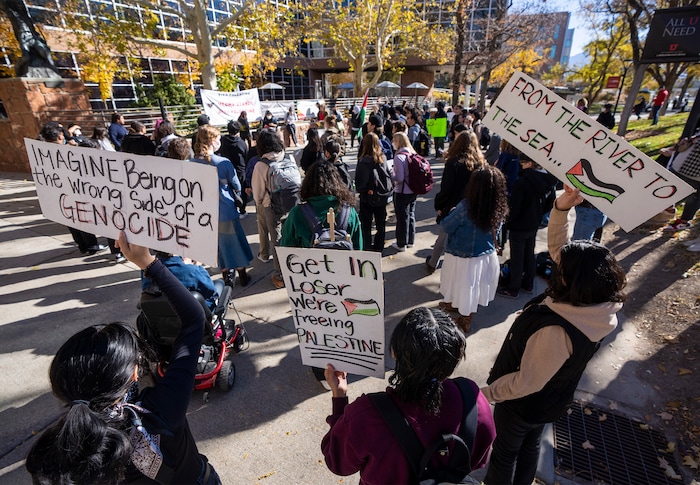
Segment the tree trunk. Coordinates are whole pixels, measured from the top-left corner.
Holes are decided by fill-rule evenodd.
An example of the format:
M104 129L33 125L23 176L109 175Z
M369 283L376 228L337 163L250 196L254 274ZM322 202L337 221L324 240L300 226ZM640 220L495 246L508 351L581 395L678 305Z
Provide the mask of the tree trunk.
M462 78L462 63L464 52L465 31L464 12L464 0L460 0L458 5L456 14L457 38L455 49L454 69L452 79L452 106L459 105L460 89ZM466 103L468 106L468 99Z
M479 95L480 97L478 107L478 109L482 114L486 112L486 98L488 86L490 81L491 69L489 69L482 75L482 80L481 87Z
M621 114L617 132L618 135L624 137L632 110L635 103L637 95L641 87L646 71L646 65L636 65L634 78L628 92L626 101L623 110Z

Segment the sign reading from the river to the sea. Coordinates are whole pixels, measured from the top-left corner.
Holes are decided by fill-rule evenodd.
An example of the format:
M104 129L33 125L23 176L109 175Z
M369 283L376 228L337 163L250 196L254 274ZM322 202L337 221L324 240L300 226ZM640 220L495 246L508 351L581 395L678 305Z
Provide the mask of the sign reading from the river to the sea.
M384 377L384 363L385 347L383 281L381 266L381 254L373 252L276 247L277 252L290 302L292 318L300 347L303 364L323 368L330 362L338 370L360 375Z
M484 124L569 186L579 188L584 197L626 231L631 230L694 191L692 187L632 146L622 138L602 126L585 113L518 70L512 77L489 109L483 120Z
M215 266L217 262L219 184L216 168L202 164L159 157L143 156L45 142L24 138L43 216L51 220L89 233L117 239L120 231L125 231L129 242L189 258Z

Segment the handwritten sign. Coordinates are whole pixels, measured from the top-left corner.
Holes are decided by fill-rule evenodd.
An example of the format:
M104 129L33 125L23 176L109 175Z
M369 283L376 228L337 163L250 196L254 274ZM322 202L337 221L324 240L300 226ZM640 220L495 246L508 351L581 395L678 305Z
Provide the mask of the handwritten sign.
M674 203L683 199L694 191L692 187L613 133L530 77L518 71L510 79L483 119L484 124L534 160L544 168L568 185L579 188L583 196L626 231L630 231Z
M380 253L369 252L277 247L277 252L290 302L292 317L300 346L303 364L324 368L330 362L336 369L359 375L384 377L384 356L385 352L383 282Z
M216 167L159 157L144 156L50 143L24 138L43 216L50 220L94 234L116 239L122 229L130 242L217 266L218 202L219 187Z
M201 89L200 92L205 113L210 117L210 123L213 125L225 125L231 120L237 120L242 111L247 111L248 121L256 121L262 119L262 111L257 88L247 90L243 90L235 92L224 92Z

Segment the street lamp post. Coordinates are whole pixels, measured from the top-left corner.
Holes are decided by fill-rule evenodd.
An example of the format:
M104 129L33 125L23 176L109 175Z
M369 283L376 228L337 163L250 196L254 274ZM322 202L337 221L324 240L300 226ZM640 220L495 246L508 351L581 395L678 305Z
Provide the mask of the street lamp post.
M618 90L618 94L613 112L613 116L615 116L616 115L618 106L625 80L627 72L633 61L631 60L625 60L622 62L631 64L625 64L623 74L620 85Z

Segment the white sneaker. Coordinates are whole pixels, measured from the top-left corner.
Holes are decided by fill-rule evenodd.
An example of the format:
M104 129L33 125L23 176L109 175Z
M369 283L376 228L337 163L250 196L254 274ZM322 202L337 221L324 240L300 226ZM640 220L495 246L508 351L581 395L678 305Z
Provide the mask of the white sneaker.
M401 247L395 242L391 244L391 247L395 249L400 252L404 252L406 251L406 247L405 246Z
M239 215L239 219L244 219L248 217L248 213L247 212L245 213L240 213Z
M266 259L261 256L261 254L258 254L257 259L264 263L268 263L270 261L270 257L269 257Z
M700 252L700 242L697 243L692 245L687 248L689 252Z
M412 248L415 246L412 244L407 244L406 248L407 247L408 248Z

